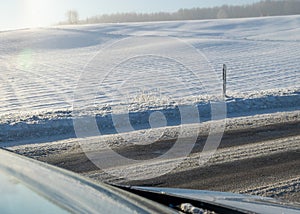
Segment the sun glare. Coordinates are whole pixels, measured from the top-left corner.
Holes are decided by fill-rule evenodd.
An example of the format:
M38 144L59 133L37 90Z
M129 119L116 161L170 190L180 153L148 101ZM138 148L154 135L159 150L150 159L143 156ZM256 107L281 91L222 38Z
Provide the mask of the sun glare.
M26 0L25 3L25 15L26 13L25 21L26 25L27 25L31 27L37 27L42 26L48 24L47 15L47 1L35 0Z

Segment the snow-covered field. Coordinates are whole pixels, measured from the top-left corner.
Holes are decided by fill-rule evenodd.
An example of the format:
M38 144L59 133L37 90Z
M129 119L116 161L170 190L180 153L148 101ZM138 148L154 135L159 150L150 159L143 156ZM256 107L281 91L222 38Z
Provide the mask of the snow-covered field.
M105 24L81 26L61 26L57 27L0 32L0 142L9 147L9 142L20 140L59 135L63 138L74 137L72 118L72 108L74 91L87 63L105 46L122 39L134 36L166 36L178 38L202 52L217 73L217 77L221 79L223 62L228 66L228 94L231 98L226 101L227 105L228 117L234 117L281 111L300 110L300 16L278 17L224 20L190 21L119 24ZM209 101L220 94L213 94L221 86L212 85L204 89L197 85L197 81L190 76L183 74L184 70L171 63L165 66L154 57L148 61L131 61L125 65L138 70L134 80L141 85L145 85L146 91L142 91L129 99L130 108L134 112L139 112L136 116L137 126L144 127L141 121L147 119L152 111L159 109L168 115L173 115L177 105L194 104L198 106L202 120L208 120L210 116L210 105ZM114 92L124 79L128 79L128 73L119 71L109 75L107 70L97 75L107 77L101 86L101 94L95 99L92 113L97 115L103 129L107 134L112 133L110 121L105 115L111 111L111 106L117 106L122 103ZM200 79L208 85L212 77L208 74ZM160 66L162 70L159 76L150 74ZM184 87L177 84L176 78L183 78L185 82ZM169 125L177 125L181 122L175 116ZM160 92L161 87L167 92L167 96ZM131 91L125 92L129 97ZM196 56L190 55L191 60ZM154 90L147 91L149 87Z

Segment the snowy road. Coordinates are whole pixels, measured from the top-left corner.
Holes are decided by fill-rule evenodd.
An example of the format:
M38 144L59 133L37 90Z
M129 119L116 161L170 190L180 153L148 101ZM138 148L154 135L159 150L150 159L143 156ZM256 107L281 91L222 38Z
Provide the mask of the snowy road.
M260 115L249 117L228 119L226 131L218 150L206 165L199 167L199 152L202 148L202 144L205 139L205 135L199 138L193 151L189 158L178 167L170 173L154 179L139 181L129 181L111 176L98 169L94 164L89 161L78 145L76 139L65 140L54 144L23 145L9 148L19 153L39 159L58 166L81 173L86 176L99 181L138 185L193 188L238 192L283 198L294 201L300 201L300 190L299 186L300 172L299 166L300 162L300 137L299 133L300 125L299 117L300 111L285 113L276 113L269 115ZM151 155L147 149L138 151L130 147L120 147L117 151L124 155L131 155L137 157L149 158ZM169 164L176 160L170 160L163 162L150 161L149 164L157 166L157 169L163 170ZM152 173L145 164L141 164L132 176L137 176L141 173ZM129 169L138 167L136 166L119 166L110 170L127 171L133 172ZM158 150L163 151L170 141L161 143ZM104 151L98 154L105 154L105 149Z

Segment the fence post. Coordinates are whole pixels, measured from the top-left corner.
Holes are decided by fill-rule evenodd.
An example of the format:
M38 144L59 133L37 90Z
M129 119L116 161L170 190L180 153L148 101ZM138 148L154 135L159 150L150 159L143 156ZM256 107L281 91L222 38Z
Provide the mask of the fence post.
M226 93L227 79L227 68L226 64L223 64L223 97L225 98L226 97Z

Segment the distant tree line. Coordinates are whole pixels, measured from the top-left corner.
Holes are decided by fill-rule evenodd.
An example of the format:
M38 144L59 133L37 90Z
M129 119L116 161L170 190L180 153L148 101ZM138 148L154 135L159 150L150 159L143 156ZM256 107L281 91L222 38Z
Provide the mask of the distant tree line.
M224 5L219 7L203 8L180 9L176 12L168 13L170 12L144 13L137 13L133 12L129 13L118 13L107 15L99 15L90 17L83 20L77 22L82 24L103 23L110 23L133 22L163 21L188 20L217 19L226 18L237 18L256 17L271 16L292 15L296 15L300 14L300 0L265 0L257 3L240 6L234 6Z

